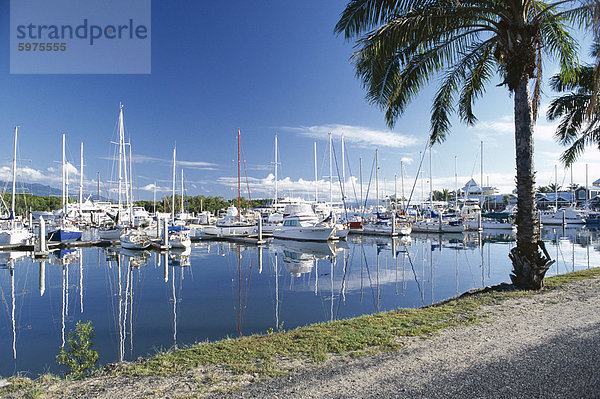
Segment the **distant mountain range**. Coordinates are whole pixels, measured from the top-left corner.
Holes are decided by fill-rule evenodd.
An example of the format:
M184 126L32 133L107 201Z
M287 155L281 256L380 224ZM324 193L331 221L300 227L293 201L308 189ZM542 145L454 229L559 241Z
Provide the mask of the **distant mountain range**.
M51 196L60 197L62 194L62 190L50 186L37 183L17 183L16 188L17 194L23 194L23 193L36 195L39 196ZM6 193L10 193L11 189L11 182L4 181L0 180L0 192ZM73 190L75 191L70 192L70 197L72 198L77 197L78 193L78 189ZM88 197L91 193L84 193L84 199ZM93 192L92 199L96 199L97 195ZM107 199L101 196L101 200L105 201Z

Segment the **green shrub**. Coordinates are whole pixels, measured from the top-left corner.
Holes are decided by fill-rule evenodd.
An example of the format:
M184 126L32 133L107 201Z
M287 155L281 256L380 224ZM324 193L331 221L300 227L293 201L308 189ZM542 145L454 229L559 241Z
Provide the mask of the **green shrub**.
M61 347L60 353L56 356L57 362L61 365L66 366L71 370L65 374L80 378L88 374L92 369L98 360L98 353L93 348L94 328L91 321L85 322L78 321L74 331L69 331L67 338L67 344L68 348Z

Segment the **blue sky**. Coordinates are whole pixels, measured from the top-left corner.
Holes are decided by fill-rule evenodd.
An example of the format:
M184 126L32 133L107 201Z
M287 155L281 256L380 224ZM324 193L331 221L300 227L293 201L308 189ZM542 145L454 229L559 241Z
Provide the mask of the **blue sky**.
M240 127L252 197L271 197L273 188L274 134L278 134L280 159L279 186L282 194L312 198L314 173L313 142L317 140L320 198L328 197L327 133L332 131L339 151L339 134L344 132L351 173L358 178L359 157L363 157L363 177L367 185L375 148L380 150L380 185L393 193L394 173L399 175L401 158L405 161L406 188L412 184L429 129L429 111L435 84L423 92L391 131L386 126L382 112L368 104L350 63L352 44L333 34L333 28L346 2L337 0L203 2L198 0L152 1L152 72L148 75L9 75L9 2L0 4L0 50L4 55L0 70L0 140L0 178L7 178L12 152L13 125L20 125L19 153L20 179L60 186L61 132L67 133L69 161L79 168L79 142L84 141L86 191L95 192L98 171L104 196L111 178L112 156L120 101L124 104L126 132L132 139L135 199L151 199L155 180L160 196L170 190L172 146L177 145L178 159L184 169L187 193L192 195L205 194L235 197L234 183L237 179L237 131ZM484 140L484 179L504 192L510 191L514 180L514 143L512 121L512 101L505 88L491 87L475 107L479 125L469 128L455 122L447 142L433 148L433 188L454 187L454 160L457 155L459 187L472 176L479 182L479 141ZM553 126L541 114L536 131L536 164L539 185L553 182L554 166L562 149L552 141ZM600 155L589 150L573 168L574 181L585 184L585 165L589 163L589 182L600 178ZM558 180L565 185L570 182L570 174L559 167ZM547 62L545 76L550 77L556 66ZM548 89L541 106L548 103L554 94ZM78 179L73 169L73 181Z

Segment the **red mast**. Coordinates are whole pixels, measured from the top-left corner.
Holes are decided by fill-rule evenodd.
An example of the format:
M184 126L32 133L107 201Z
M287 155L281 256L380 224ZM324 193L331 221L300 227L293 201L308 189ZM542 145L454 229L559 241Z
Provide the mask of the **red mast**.
M238 127L238 134L237 138L238 148L238 220L241 221L241 173L240 152L240 130Z

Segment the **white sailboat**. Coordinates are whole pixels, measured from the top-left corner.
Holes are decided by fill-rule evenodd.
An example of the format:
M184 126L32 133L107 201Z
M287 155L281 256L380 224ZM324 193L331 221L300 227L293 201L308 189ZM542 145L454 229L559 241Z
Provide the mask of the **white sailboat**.
M68 242L81 240L82 235L82 231L73 224L67 217L67 206L69 201L68 192L68 172L65 153L65 135L63 132L62 139L62 213L61 224L54 230L49 232L47 237L48 241Z
M587 223L583 213L572 206L565 208L558 209L558 195L557 172L557 168L555 164L555 204L553 208L539 212L540 222L544 225L558 225L577 224L579 225Z
M145 231L141 230L133 229L124 232L120 237L120 243L122 248L129 249L135 249L137 250L146 249L150 247L152 243L149 236Z
M375 153L376 175L376 208L377 212L374 220L362 221L362 233L370 235L395 236L399 235L409 235L412 231L412 224L407 221L402 221L398 223L395 218L388 218L384 219L380 217L379 210L379 196L378 173L378 149Z
M207 235L212 235L220 237L225 236L246 236L252 234L256 231L256 225L254 220L249 220L242 218L241 209L241 160L240 155L241 141L241 137L240 129L238 129L237 139L238 147L238 207L233 206L229 206L225 217L218 220L214 226L207 226L203 229L203 233Z
M191 240L189 234L189 230L187 227L180 225L175 225L175 190L176 182L175 178L176 174L176 147L173 150L173 173L172 212L171 221L172 225L169 228L169 243L172 248L180 248L185 249L191 247ZM182 201L181 205L183 213L183 197L184 193L183 182L183 169L182 171L182 190L181 195Z
M461 219L444 220L441 210L437 220L431 217L424 220L414 222L412 225L412 232L439 233L461 233L465 231L465 227ZM430 194L429 203L431 207L430 212L433 212L433 196L432 173L432 161L431 146L429 146L429 160Z
M127 173L127 160L125 154L125 147L123 109L123 105L119 104L118 128L119 132L118 153L118 179L117 202L117 208L115 213L113 222L106 226L100 228L98 232L101 239L112 240L120 239L125 229L130 222L129 218L130 214L122 208L123 182L125 186L126 208L129 209L129 197L127 188L128 184Z
M18 129L19 127L15 126L14 137L14 150L12 166L12 191L11 195L10 224L7 225L0 229L0 244L6 244L15 245L24 243L32 237L32 233L20 223L17 224L15 218L15 204L16 170L17 143Z

